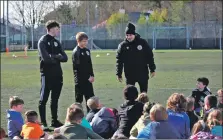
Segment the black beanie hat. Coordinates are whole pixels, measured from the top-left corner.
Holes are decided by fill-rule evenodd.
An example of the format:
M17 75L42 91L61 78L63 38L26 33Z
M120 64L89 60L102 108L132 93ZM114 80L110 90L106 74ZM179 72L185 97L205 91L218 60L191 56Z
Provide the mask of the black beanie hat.
M125 31L126 34L135 34L135 27L132 23L128 23L126 28Z
M138 96L138 92L137 88L133 85L128 85L124 88L123 93L124 91L124 98L127 100L134 101Z

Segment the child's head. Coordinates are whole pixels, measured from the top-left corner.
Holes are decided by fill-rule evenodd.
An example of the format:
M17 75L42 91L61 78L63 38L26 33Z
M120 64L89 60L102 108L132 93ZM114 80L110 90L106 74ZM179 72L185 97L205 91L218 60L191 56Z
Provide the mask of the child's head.
M69 111L67 117L67 121L71 123L75 123L80 124L81 123L84 116L83 110L78 107L75 107Z
M91 110L100 109L101 106L99 98L95 96L91 97L91 98L87 100L87 105Z
M195 102L194 98L190 97L187 97L187 110L185 111L193 111L194 109L194 102Z
M66 137L58 133L54 133L54 134L49 136L48 139L68 139Z
M148 102L149 100L149 99L146 93L142 93L138 95L137 101L144 103Z
M223 123L222 124L223 121L223 117L222 119L223 116L222 111L218 109L215 109L211 111L208 116L207 121L210 120L214 119L218 120L222 125Z
M38 115L36 111L30 110L28 111L26 111L25 116L25 118L26 122L30 122L35 123L38 121Z
M67 109L67 114L65 122L69 120L68 119L69 112L75 108L78 108L82 110L83 112L83 109L82 104L78 103L74 103L70 105Z
M207 124L211 130L214 126L218 126L222 124L216 119L210 119L212 120L207 120Z
M219 89L217 92L218 96L218 102L222 104L223 104L223 89Z
M163 121L168 119L168 115L165 107L164 107L160 104L156 104L151 108L150 113L150 117L151 121Z
M9 104L10 108L18 112L22 112L23 110L24 101L20 98L17 96L11 96L9 99Z
M86 33L82 32L78 32L76 36L76 39L79 47L84 48L86 48L88 43L88 37Z
M196 85L198 89L203 89L209 85L209 81L208 78L204 77L201 77L197 79L197 84Z
M2 128L1 127L0 138L1 139L2 139L6 137L6 133L4 129Z
M144 105L143 110L143 114L150 114L150 112L151 108L156 104L154 103L146 102Z
M136 87L132 85L128 85L124 88L123 92L124 94L124 98L127 100L131 101L135 101L137 99L138 95L138 91Z
M195 123L192 129L191 134L194 135L201 131L204 132L210 132L210 129L207 125L203 120L199 120L199 121Z
M83 107L81 103L75 102L77 103L73 103L72 106L71 104L69 108L72 108L73 110L74 107L78 107L83 110Z
M204 106L205 110L209 110L209 109L217 107L217 97L213 95L207 95L204 100Z
M170 109L176 112L182 112L186 111L187 101L185 97L182 93L174 93L168 98L167 103L167 109Z

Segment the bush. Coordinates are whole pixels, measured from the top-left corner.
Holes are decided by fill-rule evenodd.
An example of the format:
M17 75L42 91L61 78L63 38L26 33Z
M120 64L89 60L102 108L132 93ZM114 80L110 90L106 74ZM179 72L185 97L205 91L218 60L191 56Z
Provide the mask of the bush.
M106 26L107 29L110 36L112 36L112 31L115 31L115 33L117 29L119 31L121 30L117 28L117 25L121 24L119 23L124 23L128 22L128 16L127 14L123 14L118 12L113 14L112 14L107 21Z

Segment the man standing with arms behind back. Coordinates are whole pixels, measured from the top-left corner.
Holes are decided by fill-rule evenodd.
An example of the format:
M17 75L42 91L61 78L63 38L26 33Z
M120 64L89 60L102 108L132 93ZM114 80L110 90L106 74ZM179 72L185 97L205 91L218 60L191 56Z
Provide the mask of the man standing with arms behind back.
M124 64L124 69L126 80L126 84L133 85L134 85L137 81L140 87L140 92L147 92L148 88L149 71L148 68L149 67L151 74L151 78L155 76L155 72L156 66L154 62L154 58L153 53L146 40L141 38L139 34L135 33L135 27L132 23L128 23L128 24L125 31L126 35L126 39L122 42L119 44L117 52L116 61L117 59L116 66L116 74L119 81L120 82L122 82L122 76L123 66Z
M57 118L58 118L57 114L58 110L58 102L63 84L63 74L60 62L67 62L68 58L62 47L60 43L55 37L58 35L60 27L59 25L60 24L55 21L48 21L46 24L47 34L42 36L39 40L38 43L38 47L40 62L41 84L40 96L39 105L39 110L41 122L45 130L47 130L46 113L46 104L50 93L51 91L51 103L50 103L52 118L51 126L54 127L59 127L63 125Z

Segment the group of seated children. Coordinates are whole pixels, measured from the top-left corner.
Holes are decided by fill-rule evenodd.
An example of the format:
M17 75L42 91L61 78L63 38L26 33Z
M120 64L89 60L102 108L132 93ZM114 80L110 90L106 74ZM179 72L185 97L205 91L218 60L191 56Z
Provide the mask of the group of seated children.
M30 110L25 112L25 123L22 116L24 102L21 98L14 96L10 97L9 102L10 108L7 112L8 124L8 137L11 139L68 139L121 139L178 139L222 139L222 129L223 121L222 117L223 99L223 90L221 89L217 91L217 96L213 95L207 87L209 83L208 78L198 78L197 83L197 89L192 91L191 96L186 97L181 93L173 93L168 99L165 108L162 104L150 102L146 93L142 93L138 95L138 91L136 87L132 85L127 85L123 91L124 102L119 107L117 111L115 108L109 108L102 105L99 98L94 96L87 101L87 105L90 110L85 116L81 103L72 103L67 109L64 125L54 129L54 133L50 135L43 131L39 122L38 121L38 115L36 111ZM1 129L1 137L5 137L6 134Z

